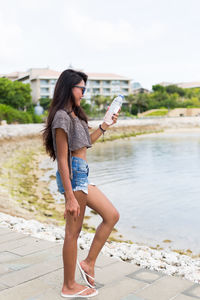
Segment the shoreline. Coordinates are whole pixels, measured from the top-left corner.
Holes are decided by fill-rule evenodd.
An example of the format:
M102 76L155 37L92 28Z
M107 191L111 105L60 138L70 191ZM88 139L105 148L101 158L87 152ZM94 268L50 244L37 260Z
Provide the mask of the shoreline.
M105 134L105 138L111 135L116 135L120 137L120 134L141 133L147 131L159 131L171 129L191 129L200 128L200 117L171 117L149 118L143 118L125 119L121 119L119 116L117 123L109 127ZM31 124L12 124L0 125L0 141L5 140L10 140L14 138L20 138L26 136L41 136L41 131L44 127L46 123L37 123ZM92 131L98 128L99 124L102 123L102 120L89 120L88 123L92 128L88 131Z

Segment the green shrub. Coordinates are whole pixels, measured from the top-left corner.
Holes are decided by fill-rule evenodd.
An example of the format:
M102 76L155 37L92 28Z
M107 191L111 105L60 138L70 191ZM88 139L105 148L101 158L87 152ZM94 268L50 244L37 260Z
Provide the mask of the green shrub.
M168 114L168 110L159 110L152 112L144 116L166 116L164 115Z
M14 123L15 122L24 124L29 123L38 123L42 122L42 118L41 117L34 114L35 113L26 112L15 109L12 107L4 104L0 104L0 120L6 120L8 124Z

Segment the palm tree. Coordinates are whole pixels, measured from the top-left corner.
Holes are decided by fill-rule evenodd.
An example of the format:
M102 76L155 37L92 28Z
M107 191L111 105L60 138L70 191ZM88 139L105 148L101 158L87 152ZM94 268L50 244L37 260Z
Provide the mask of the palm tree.
M126 100L128 104L128 108L130 113L131 113L132 106L134 103L135 98L133 94L128 94L130 95L126 96Z
M137 107L138 111L138 113L140 113L142 109L147 107L148 106L147 101L147 95L144 93L138 93L138 94L134 96L133 105L134 103Z

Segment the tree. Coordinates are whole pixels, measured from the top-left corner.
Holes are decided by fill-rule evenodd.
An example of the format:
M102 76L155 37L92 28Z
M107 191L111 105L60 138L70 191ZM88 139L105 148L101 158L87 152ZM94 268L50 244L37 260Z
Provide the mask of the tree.
M50 106L51 100L53 99L47 98L41 98L39 99L40 105L45 109L43 110L48 110L48 109Z
M137 93L139 94L135 95L135 99L133 101L133 105L134 103L137 107L138 111L139 114L141 112L148 107L148 95L144 93Z
M97 95L93 96L91 100L99 109L100 110L105 110L107 105L110 104L111 100L110 97L106 97L101 95Z
M153 91L156 92L161 92L161 93L165 91L167 89L163 86L158 84L157 85L153 85L152 88Z
M176 93L180 95L181 96L185 96L185 92L183 88L181 88L176 85L169 85L167 86L166 87L166 91L168 94L172 94Z
M6 78L0 78L0 102L1 104L5 104L17 109L22 110L26 109L27 107L31 106L31 89L29 84L25 84L21 82L17 81L12 81Z
M87 103L85 99L82 99L81 102L81 106L84 110L86 114L90 114L91 110L91 105L88 103Z
M125 97L125 98L128 103L129 112L131 113L132 111L132 107L135 99L133 94L129 94L129 95Z

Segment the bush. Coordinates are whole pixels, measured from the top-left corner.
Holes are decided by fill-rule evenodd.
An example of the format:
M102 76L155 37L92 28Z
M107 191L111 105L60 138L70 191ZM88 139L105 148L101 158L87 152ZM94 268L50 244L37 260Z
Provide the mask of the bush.
M144 116L164 116L168 114L168 110L158 110L153 112L152 112Z
M30 84L25 84L21 82L17 81L12 81L7 78L0 78L0 104L3 104L8 105L16 109L23 109L28 106L31 105L31 91Z
M49 109L52 99L48 98L40 98L39 100L40 104L44 109L45 110Z
M15 109L10 106L4 104L0 104L0 120L6 120L8 124L14 123L15 122L24 124L29 123L38 123L42 122L42 118L41 117L31 113L17 110L18 109Z

